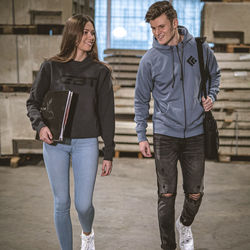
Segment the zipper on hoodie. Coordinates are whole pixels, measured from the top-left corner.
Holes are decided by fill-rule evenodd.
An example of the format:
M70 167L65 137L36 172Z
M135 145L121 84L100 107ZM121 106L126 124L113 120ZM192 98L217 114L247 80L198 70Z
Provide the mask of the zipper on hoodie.
M184 133L184 137L185 139L186 131L186 107L185 96L184 83L184 79L183 64L183 53L184 45L182 42L182 58L180 58L178 45L176 45L177 51L177 53L181 67L181 74L182 88L183 92L184 106L184 114L185 120Z

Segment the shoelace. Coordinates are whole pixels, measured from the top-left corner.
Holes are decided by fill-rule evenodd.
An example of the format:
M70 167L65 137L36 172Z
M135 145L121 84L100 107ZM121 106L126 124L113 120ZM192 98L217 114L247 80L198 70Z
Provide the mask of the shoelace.
M183 229L181 230L183 237L184 235L185 241L186 242L187 242L192 238L190 228L188 227L183 227Z
M85 245L85 249L88 250L90 246L92 239L91 235L90 237L86 237L82 242L82 246L83 248L83 244L86 243Z

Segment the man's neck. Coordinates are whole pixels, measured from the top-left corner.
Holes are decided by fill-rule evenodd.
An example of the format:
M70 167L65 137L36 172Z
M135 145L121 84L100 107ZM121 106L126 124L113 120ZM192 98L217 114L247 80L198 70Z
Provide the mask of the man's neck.
M170 46L175 46L179 44L181 42L182 42L184 36L179 34L178 32L178 28L175 32L173 39L167 44Z

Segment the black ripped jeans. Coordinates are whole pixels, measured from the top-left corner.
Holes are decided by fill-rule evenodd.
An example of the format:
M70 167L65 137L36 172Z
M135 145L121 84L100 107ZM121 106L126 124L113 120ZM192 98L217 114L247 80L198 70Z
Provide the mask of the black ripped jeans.
M180 160L183 178L183 187L185 194L185 198L183 208L181 215L181 221L184 225L189 226L191 225L197 213L201 203L204 188L203 183L205 161L204 150L204 135L200 135L188 138L178 138L166 136L167 135L154 134L154 147L156 168L158 189L158 217L161 237L162 249L168 250L172 250L176 249L175 229L175 200L177 188L177 178L178 174L177 169L177 161ZM198 200L193 200L189 198L189 194L198 194L198 193L202 194ZM167 197L162 194L172 194L172 196Z

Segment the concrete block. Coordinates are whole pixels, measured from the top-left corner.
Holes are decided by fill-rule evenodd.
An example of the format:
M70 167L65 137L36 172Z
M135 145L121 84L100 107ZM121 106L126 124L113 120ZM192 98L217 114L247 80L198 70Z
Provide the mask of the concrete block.
M16 1L6 0L0 0L0 24L13 24L13 15L12 8L13 10L12 2L14 2L14 8L15 24L31 24L31 19L30 10L45 11L60 11L63 13L59 19L55 19L58 21L57 24L63 24L67 18L69 18L72 14L72 1L64 0L45 0L41 1L35 0L20 0ZM46 17L42 19L38 19L39 23L49 23Z
M0 36L0 52L1 56L0 65L0 82L3 83L16 83L17 81L17 73L16 54L16 36L10 35L6 35L4 36Z
M16 43L18 47L18 53L19 75L20 83L33 83L33 71L38 71L42 62L44 61L44 58L48 58L58 53L61 41L61 35L52 36L42 35L2 35L0 38L1 57L5 59L0 62L0 83L17 83L17 66L16 47Z
M0 24L13 24L12 6L12 1L8 0L1 0L0 3Z
M207 37L207 41L212 43L221 44L239 43L246 44L250 44L250 31L249 27L250 19L250 2L232 3L227 3L205 3L204 6L202 16L202 32L203 36Z
M29 83L33 81L33 71L38 71L42 62L43 62L45 58L48 58L58 53L59 52L59 48L61 41L61 36L48 36L44 35L44 36L39 35L31 36L27 35L25 36L19 36L19 42L18 47L19 51L20 69L20 83Z
M0 118L1 116L0 123L0 155L13 155L13 150L12 139L35 139L35 131L33 131L28 116L27 118L26 101L28 99L29 93L20 93L16 92L10 93L6 93L0 92Z

